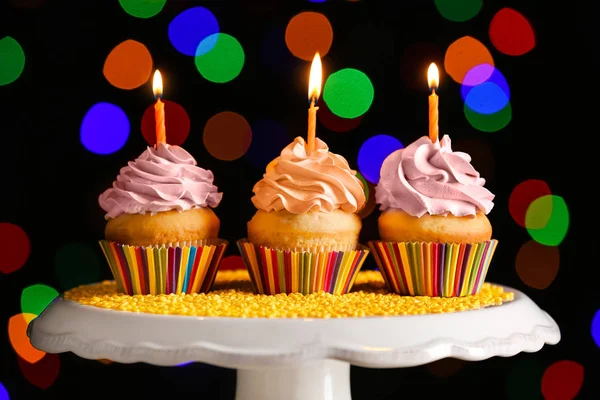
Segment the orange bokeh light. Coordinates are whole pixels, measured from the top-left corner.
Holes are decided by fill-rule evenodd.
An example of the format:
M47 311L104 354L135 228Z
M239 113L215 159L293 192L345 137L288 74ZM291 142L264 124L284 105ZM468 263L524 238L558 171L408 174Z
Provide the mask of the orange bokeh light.
M27 328L29 324L36 316L28 313L22 313L14 316L9 319L8 330L9 340L14 350L21 358L30 363L35 363L42 359L46 353L37 349L32 346L29 338L27 335Z

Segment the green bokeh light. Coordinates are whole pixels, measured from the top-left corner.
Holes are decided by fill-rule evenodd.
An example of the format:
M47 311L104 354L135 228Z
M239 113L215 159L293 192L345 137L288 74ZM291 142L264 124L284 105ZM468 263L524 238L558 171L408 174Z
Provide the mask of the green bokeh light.
M483 0L435 0L435 4L438 10L443 17L451 21L458 22L463 22L473 18L479 13L483 5Z
M464 108L464 114L469 123L476 129L485 132L496 132L502 129L508 125L512 118L512 109L510 101L504 108L493 114L481 114L474 111L465 103Z
M158 14L163 8L167 0L119 0L120 5L121 5L125 12L132 16L139 18L149 18L154 16Z
M26 313L38 315L60 294L56 290L48 286L41 284L36 284L23 289L21 296L21 307L22 313Z
M368 183L361 173L359 172L358 171L356 175L358 179L363 183L364 187L365 199L366 197L365 203L368 202L370 193L370 191Z
M323 97L332 113L340 117L349 119L358 117L366 113L372 104L374 96L374 88L372 83L366 74L358 70L349 68L335 72L328 77L323 88Z
M0 86L9 84L15 81L22 74L25 64L25 55L23 50L19 43L14 38L7 36L0 40Z
M541 382L545 367L539 362L529 359L519 361L510 371L507 380L507 389L508 399L513 400L542 400L543 398L541 392Z
M569 213L567 205L562 197L554 195L545 195L533 201L528 208L525 217L525 226L532 239L543 245L550 246L558 246L563 240L567 233L569 225Z
M95 251L90 246L83 244L70 244L63 247L56 253L55 260L55 268L61 287L66 290L85 284L95 283L99 279L102 268L102 263Z
M223 83L231 81L239 75L243 67L245 60L244 50L238 40L227 34L221 33L216 33L203 39L199 46L195 60L196 67L202 76L209 81L217 83ZM204 46L211 46L211 49L205 51Z

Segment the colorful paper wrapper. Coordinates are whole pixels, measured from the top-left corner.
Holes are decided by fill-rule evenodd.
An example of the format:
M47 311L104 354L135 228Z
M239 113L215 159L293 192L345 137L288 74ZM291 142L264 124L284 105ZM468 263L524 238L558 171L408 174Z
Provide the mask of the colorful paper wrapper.
M298 293L307 294L322 291L334 294L344 294L350 290L359 271L369 253L369 249L365 246L359 245L357 249L345 251L322 251L318 252L286 250L279 250L253 244L242 238L237 244L250 276L257 292L261 294Z
M116 282L119 291L130 295L195 293L208 292L214 282L220 261L228 245L227 241L219 239L209 242L195 242L191 244L179 244L143 247L125 245L110 241L103 240L99 242Z
M403 295L416 296L451 297L460 297L479 293L483 284L498 241L493 239L484 242L465 244L454 244L415 242L394 242L372 241L368 243L373 253L375 260L390 291Z

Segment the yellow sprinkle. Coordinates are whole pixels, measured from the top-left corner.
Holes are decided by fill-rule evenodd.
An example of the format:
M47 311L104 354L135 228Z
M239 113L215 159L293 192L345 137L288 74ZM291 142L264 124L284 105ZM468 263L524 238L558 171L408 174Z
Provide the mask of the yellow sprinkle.
M446 298L419 296L402 296L388 292L382 277L378 271L361 271L357 277L352 292L342 295L333 295L323 292L304 295L296 293L269 296L255 294L247 272L247 270L219 271L212 291L206 294L133 295L117 294L115 282L105 281L97 284L81 286L64 293L65 298L82 304L102 308L144 313L198 316L211 316L253 318L331 318L377 316L389 316L446 313L478 309L490 306L497 306L514 299L514 293L504 291L502 287L485 282L479 294L465 297Z

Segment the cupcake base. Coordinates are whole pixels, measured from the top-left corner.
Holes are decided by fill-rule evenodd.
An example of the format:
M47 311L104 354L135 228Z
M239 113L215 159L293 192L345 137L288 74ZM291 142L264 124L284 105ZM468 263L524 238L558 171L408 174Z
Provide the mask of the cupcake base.
M390 291L403 295L414 296L459 297L478 294L485 280L489 266L497 245L497 240L493 239L485 242L461 244L453 243L399 242L370 241L368 244L372 251L378 266Z
M189 243L179 243L156 246L130 246L111 241L101 240L100 245L109 265L119 292L131 295L146 295L192 293L208 292L213 284L220 261L228 245L227 240L215 239L204 241L197 241Z
M242 238L237 244L252 281L257 292L261 294L298 293L307 294L322 291L334 294L345 294L352 288L355 279L369 252L366 246L358 245L355 250L341 251L301 251L273 249L268 247L253 244Z

